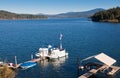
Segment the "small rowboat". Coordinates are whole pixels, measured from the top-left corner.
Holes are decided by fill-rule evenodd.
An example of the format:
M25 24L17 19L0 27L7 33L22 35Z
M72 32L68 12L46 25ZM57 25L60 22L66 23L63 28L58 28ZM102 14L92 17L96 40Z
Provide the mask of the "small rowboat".
M36 65L36 62L28 61L23 63L19 66L23 69L27 69L32 67Z

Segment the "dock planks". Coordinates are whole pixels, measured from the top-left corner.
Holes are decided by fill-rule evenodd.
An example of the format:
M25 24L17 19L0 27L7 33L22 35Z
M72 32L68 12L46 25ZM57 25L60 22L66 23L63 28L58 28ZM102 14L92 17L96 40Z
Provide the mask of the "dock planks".
M111 75L113 75L119 71L120 69L120 67L116 66L111 66L112 70L106 74Z
M93 69L91 70L79 77L80 78L88 78L94 74L98 73L97 72L97 70L95 69Z
M113 75L120 70L120 67L116 66L110 66L110 67L106 65L104 65L99 68L97 69L92 69L79 77L77 78L88 78L93 75L97 73L99 71L103 71L109 68L113 69L111 71L106 74L111 75Z

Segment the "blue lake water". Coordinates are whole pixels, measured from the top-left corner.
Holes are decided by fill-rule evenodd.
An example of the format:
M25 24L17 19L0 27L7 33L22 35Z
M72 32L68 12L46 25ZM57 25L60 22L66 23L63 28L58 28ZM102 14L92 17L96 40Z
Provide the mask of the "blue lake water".
M85 58L89 56L97 54L103 52L117 60L117 61L116 65L120 66L120 23L103 23L88 21L88 19L86 18L68 18L70 19L67 18L63 19L57 19L37 20L0 20L0 58L6 60L13 62L14 62L14 56L17 56L18 63L24 62L25 61L30 60L31 54L35 54L38 50L40 47L44 47L50 44L54 46L59 46L59 34L62 33L63 35L63 47L68 51L69 55L68 57L59 59L59 60L54 61L50 62L45 61L43 62L39 62L35 67L25 70L18 70L17 75L16 73L16 78L77 78L78 73L77 68L77 56L81 59ZM119 73L114 77L112 77L113 78L120 78L120 73ZM105 76L101 76L97 78L106 78ZM108 78L112 78L110 77L108 77Z

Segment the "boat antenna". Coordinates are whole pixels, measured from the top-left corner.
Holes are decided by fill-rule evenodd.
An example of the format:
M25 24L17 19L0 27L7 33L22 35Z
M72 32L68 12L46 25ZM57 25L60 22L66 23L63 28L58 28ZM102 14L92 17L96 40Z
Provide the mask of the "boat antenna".
M62 36L63 36L60 32L60 50L62 50Z

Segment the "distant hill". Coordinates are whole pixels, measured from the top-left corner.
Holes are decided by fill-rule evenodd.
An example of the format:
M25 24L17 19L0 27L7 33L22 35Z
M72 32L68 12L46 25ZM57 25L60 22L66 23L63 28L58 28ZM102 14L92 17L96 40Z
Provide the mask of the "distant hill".
M0 10L0 19L13 19L11 20L20 19L43 19L48 17L44 15L39 15L25 14L18 14L6 11L2 10Z
M92 21L101 22L120 22L120 7L115 7L117 8L112 8L107 10L98 12L94 14L91 18L92 18Z
M63 13L55 15L48 15L48 17L59 18L72 18L85 17L90 17L97 12L102 11L105 9L99 8L91 10L88 11L80 12L73 12Z

